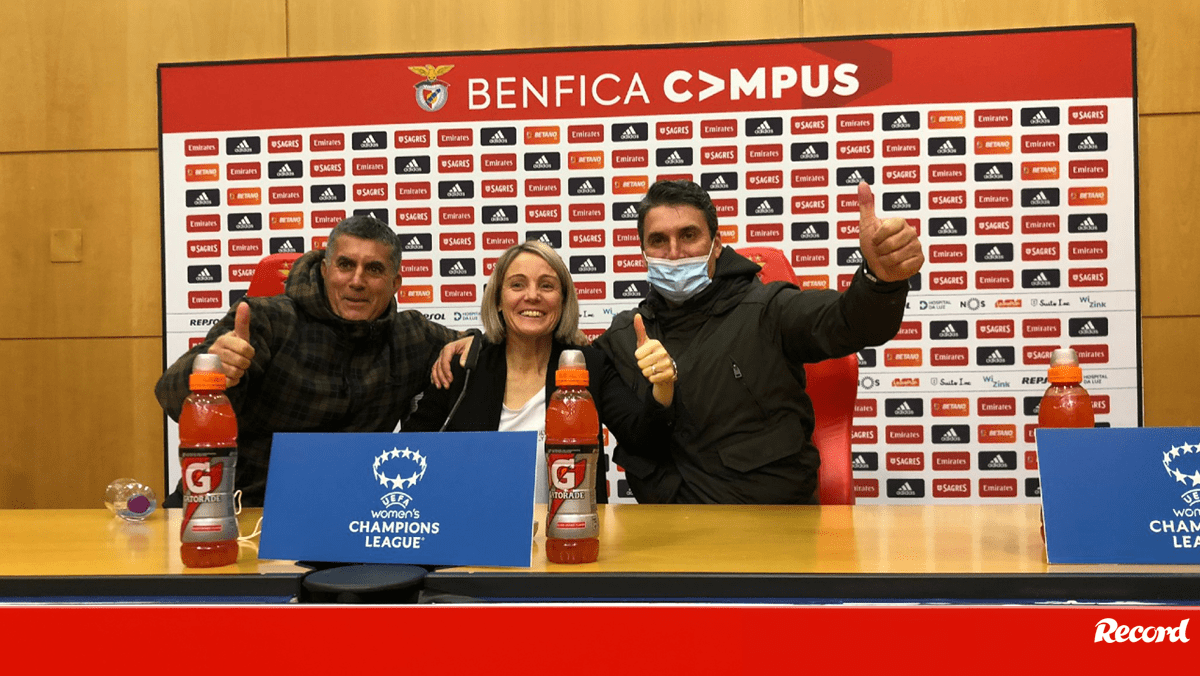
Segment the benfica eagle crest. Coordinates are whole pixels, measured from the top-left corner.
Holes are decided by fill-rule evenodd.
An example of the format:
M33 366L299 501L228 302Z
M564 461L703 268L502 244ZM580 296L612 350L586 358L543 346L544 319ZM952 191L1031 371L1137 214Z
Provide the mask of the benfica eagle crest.
M448 97L448 83L441 81L438 77L452 70L454 65L443 65L439 66L426 65L422 66L408 66L411 71L424 77L426 80L415 85L415 94L418 105L423 109L429 112L436 112L444 106Z

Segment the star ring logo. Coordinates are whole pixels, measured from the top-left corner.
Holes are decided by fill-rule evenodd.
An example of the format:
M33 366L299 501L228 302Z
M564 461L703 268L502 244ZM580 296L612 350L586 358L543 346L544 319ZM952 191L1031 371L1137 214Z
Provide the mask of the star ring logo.
M1200 485L1200 469L1191 474L1186 474L1172 465L1184 455L1200 455L1200 445L1184 444L1180 446L1172 446L1170 450L1163 454L1163 465L1167 472L1174 480L1187 486L1189 481L1192 488L1181 495L1182 499L1190 506L1200 502L1200 488L1194 488Z
M380 455L374 458L372 470L376 480L381 486L389 487L394 490L380 498L385 506L397 506L406 507L412 498L402 491L407 488L412 488L425 474L427 467L426 457L422 456L419 450L406 449L383 450ZM403 476L401 471L392 476L388 476L384 465L392 464L394 472L397 466L404 467L404 463L392 461L409 461L413 470L410 476Z

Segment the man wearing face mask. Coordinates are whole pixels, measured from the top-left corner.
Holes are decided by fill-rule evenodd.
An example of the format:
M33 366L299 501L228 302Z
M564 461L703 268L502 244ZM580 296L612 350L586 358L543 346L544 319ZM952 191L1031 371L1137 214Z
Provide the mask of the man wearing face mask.
M705 191L692 182L656 182L639 205L638 230L652 291L637 308L620 314L594 345L609 354L624 380L644 396L645 380L632 359L635 343L633 316L641 314L649 337L659 339L676 361L679 380L676 388L672 444L652 454L633 454L618 444L613 459L624 468L633 493L640 503L724 503L801 504L813 501L820 455L809 439L813 428L813 408L804 388L804 363L841 357L892 339L900 327L908 289L907 279L919 270L925 259L915 230L902 219L878 219L874 212L873 195L866 184L859 185L860 245L864 260L847 291L801 291L789 283L764 284L755 277L760 267L720 243L715 207Z

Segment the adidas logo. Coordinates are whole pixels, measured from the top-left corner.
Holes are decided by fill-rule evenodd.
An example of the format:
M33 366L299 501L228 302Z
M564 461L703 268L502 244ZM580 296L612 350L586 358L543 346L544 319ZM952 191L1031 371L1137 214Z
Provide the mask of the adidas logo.
M861 174L857 169L853 173L846 178L845 183L847 185L856 185L860 183L864 180Z
M819 159L819 154L814 147L810 145L800 154L800 159L804 160L811 159Z
M278 249L277 253L295 253L296 251L294 247L290 241L285 240Z
M548 234L544 234L537 240L540 242L552 246L553 243Z
M597 268L590 258L583 261L579 267L579 272L596 272Z
M989 469L1008 469L1008 466L1001 455L995 455L993 459L989 461L988 466Z
M235 224L235 228L240 229L247 229L253 227L253 223L248 216L242 216L244 217Z
M247 140L243 139L234 149L234 153L239 153L250 152L252 149Z
M896 130L897 129L907 129L911 128L911 124L904 115L900 115L891 123L890 129Z
M755 215L769 215L774 213L774 212L769 202L763 200L755 210Z
M455 183L452 187L447 193L447 197L461 197L465 196L465 193L461 187L461 184Z
M537 161L533 165L533 169L547 169L552 167L550 163L545 155L539 157Z
M581 195L588 194L595 194L595 189L589 179L582 184L578 187L577 194Z
M957 234L957 230L951 221L946 221L939 229L939 234L946 235L952 235Z
M1089 216L1079 223L1078 230L1081 231L1096 231L1097 227L1093 219Z
M1076 149L1083 150L1097 150L1099 147L1090 135L1081 140Z
M938 337L945 338L958 338L960 334L959 335L952 324L947 324L940 333Z
M373 135L369 135L364 139L363 139L359 147L362 148L379 148L378 142L374 139Z
M466 270L464 266L461 261L457 261L454 265L449 268L448 273L453 275L454 274L466 274Z
M1032 280L1031 285L1034 286L1048 286L1050 283L1050 281L1044 273L1040 273Z
M283 164L280 169L276 173L276 177L292 177L295 175L291 168L290 164Z
M855 455L852 461L852 469L857 470L865 470L869 469L869 465L861 455Z
M809 225L800 235L800 239L820 239L820 234L817 230L813 225Z
M500 223L509 222L509 219L506 213L502 209L495 212L490 219L490 222L495 223Z
M892 210L907 209L911 207L911 205L907 199L905 195L901 194L893 203L891 207Z
M985 363L990 364L1004 364L1005 360L1004 357L999 350L996 350L985 359Z
M1092 321L1088 320L1086 324L1079 328L1078 333L1080 336L1087 335L1099 335L1099 331L1097 329L1094 325Z
M774 133L774 130L768 122L765 120L752 132L756 135L770 135Z
M403 169L403 172L407 173L414 172L421 172L421 166L414 157Z
M985 173L984 178L986 180L990 180L1003 179L1003 173L1000 171L998 166L994 165Z
M994 247L986 253L983 260L999 260L1001 261L1006 260L1004 254L1000 251L998 247Z
M905 481L905 483L899 486L896 491L896 496L915 496L915 492L909 483Z
M951 428L941 437L941 441L946 442L952 443L961 441L961 437L959 436L954 428Z
M626 288L622 294L623 297L638 297L639 295L638 291L635 285L631 284L626 287Z
M1043 206L1051 204L1050 200L1047 197L1044 192L1040 192L1030 200L1030 206Z
M677 151L673 151L664 161L664 165L675 165L682 164L683 160Z
M214 279L211 273L208 268L204 268L196 275L195 279L197 282L212 281Z
M858 364L861 368L862 367L866 366L867 362L861 353L857 353Z
M405 250L416 250L418 251L422 249L422 245L418 238L414 237L405 245Z
M713 190L728 189L729 185L722 175L718 175L710 184L708 189Z
M1047 124L1051 122L1048 116L1046 115L1044 110L1040 110L1031 118L1030 123L1033 124Z
M318 201L327 201L336 200L337 196L335 192L330 188L325 188L327 189L318 196Z
M620 139L623 140L637 140L639 137L637 130L632 126L630 126L621 134Z
M856 249L849 255L846 261L846 265L858 265L862 263L863 259L860 250Z
M894 411L894 415L897 416L913 415L914 411L907 401L903 401Z
M955 149L953 144L948 139L937 149L936 154L955 154Z
M199 206L204 205L211 205L212 203L206 192L205 192L198 195L194 200L193 205Z
M622 214L622 218L628 219L637 218L637 211L635 205L629 205L626 209Z
M507 139L501 130L497 130L495 134L490 138L489 142L495 144L507 144Z

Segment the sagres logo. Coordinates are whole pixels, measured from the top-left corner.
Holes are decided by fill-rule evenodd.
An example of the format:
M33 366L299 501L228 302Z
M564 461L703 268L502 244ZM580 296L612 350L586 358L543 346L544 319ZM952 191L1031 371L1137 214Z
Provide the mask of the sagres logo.
M454 65L443 65L437 66L426 65L422 66L409 66L409 70L419 75L424 76L425 80L414 85L417 104L424 110L431 112L436 112L444 106L448 99L448 90L449 84L437 78L453 69Z
M394 489L380 498L385 507L407 507L413 498L404 493L403 489L411 489L423 478L427 469L427 461L419 450L400 449L383 450L380 455L374 458L372 472L376 480L382 487Z

